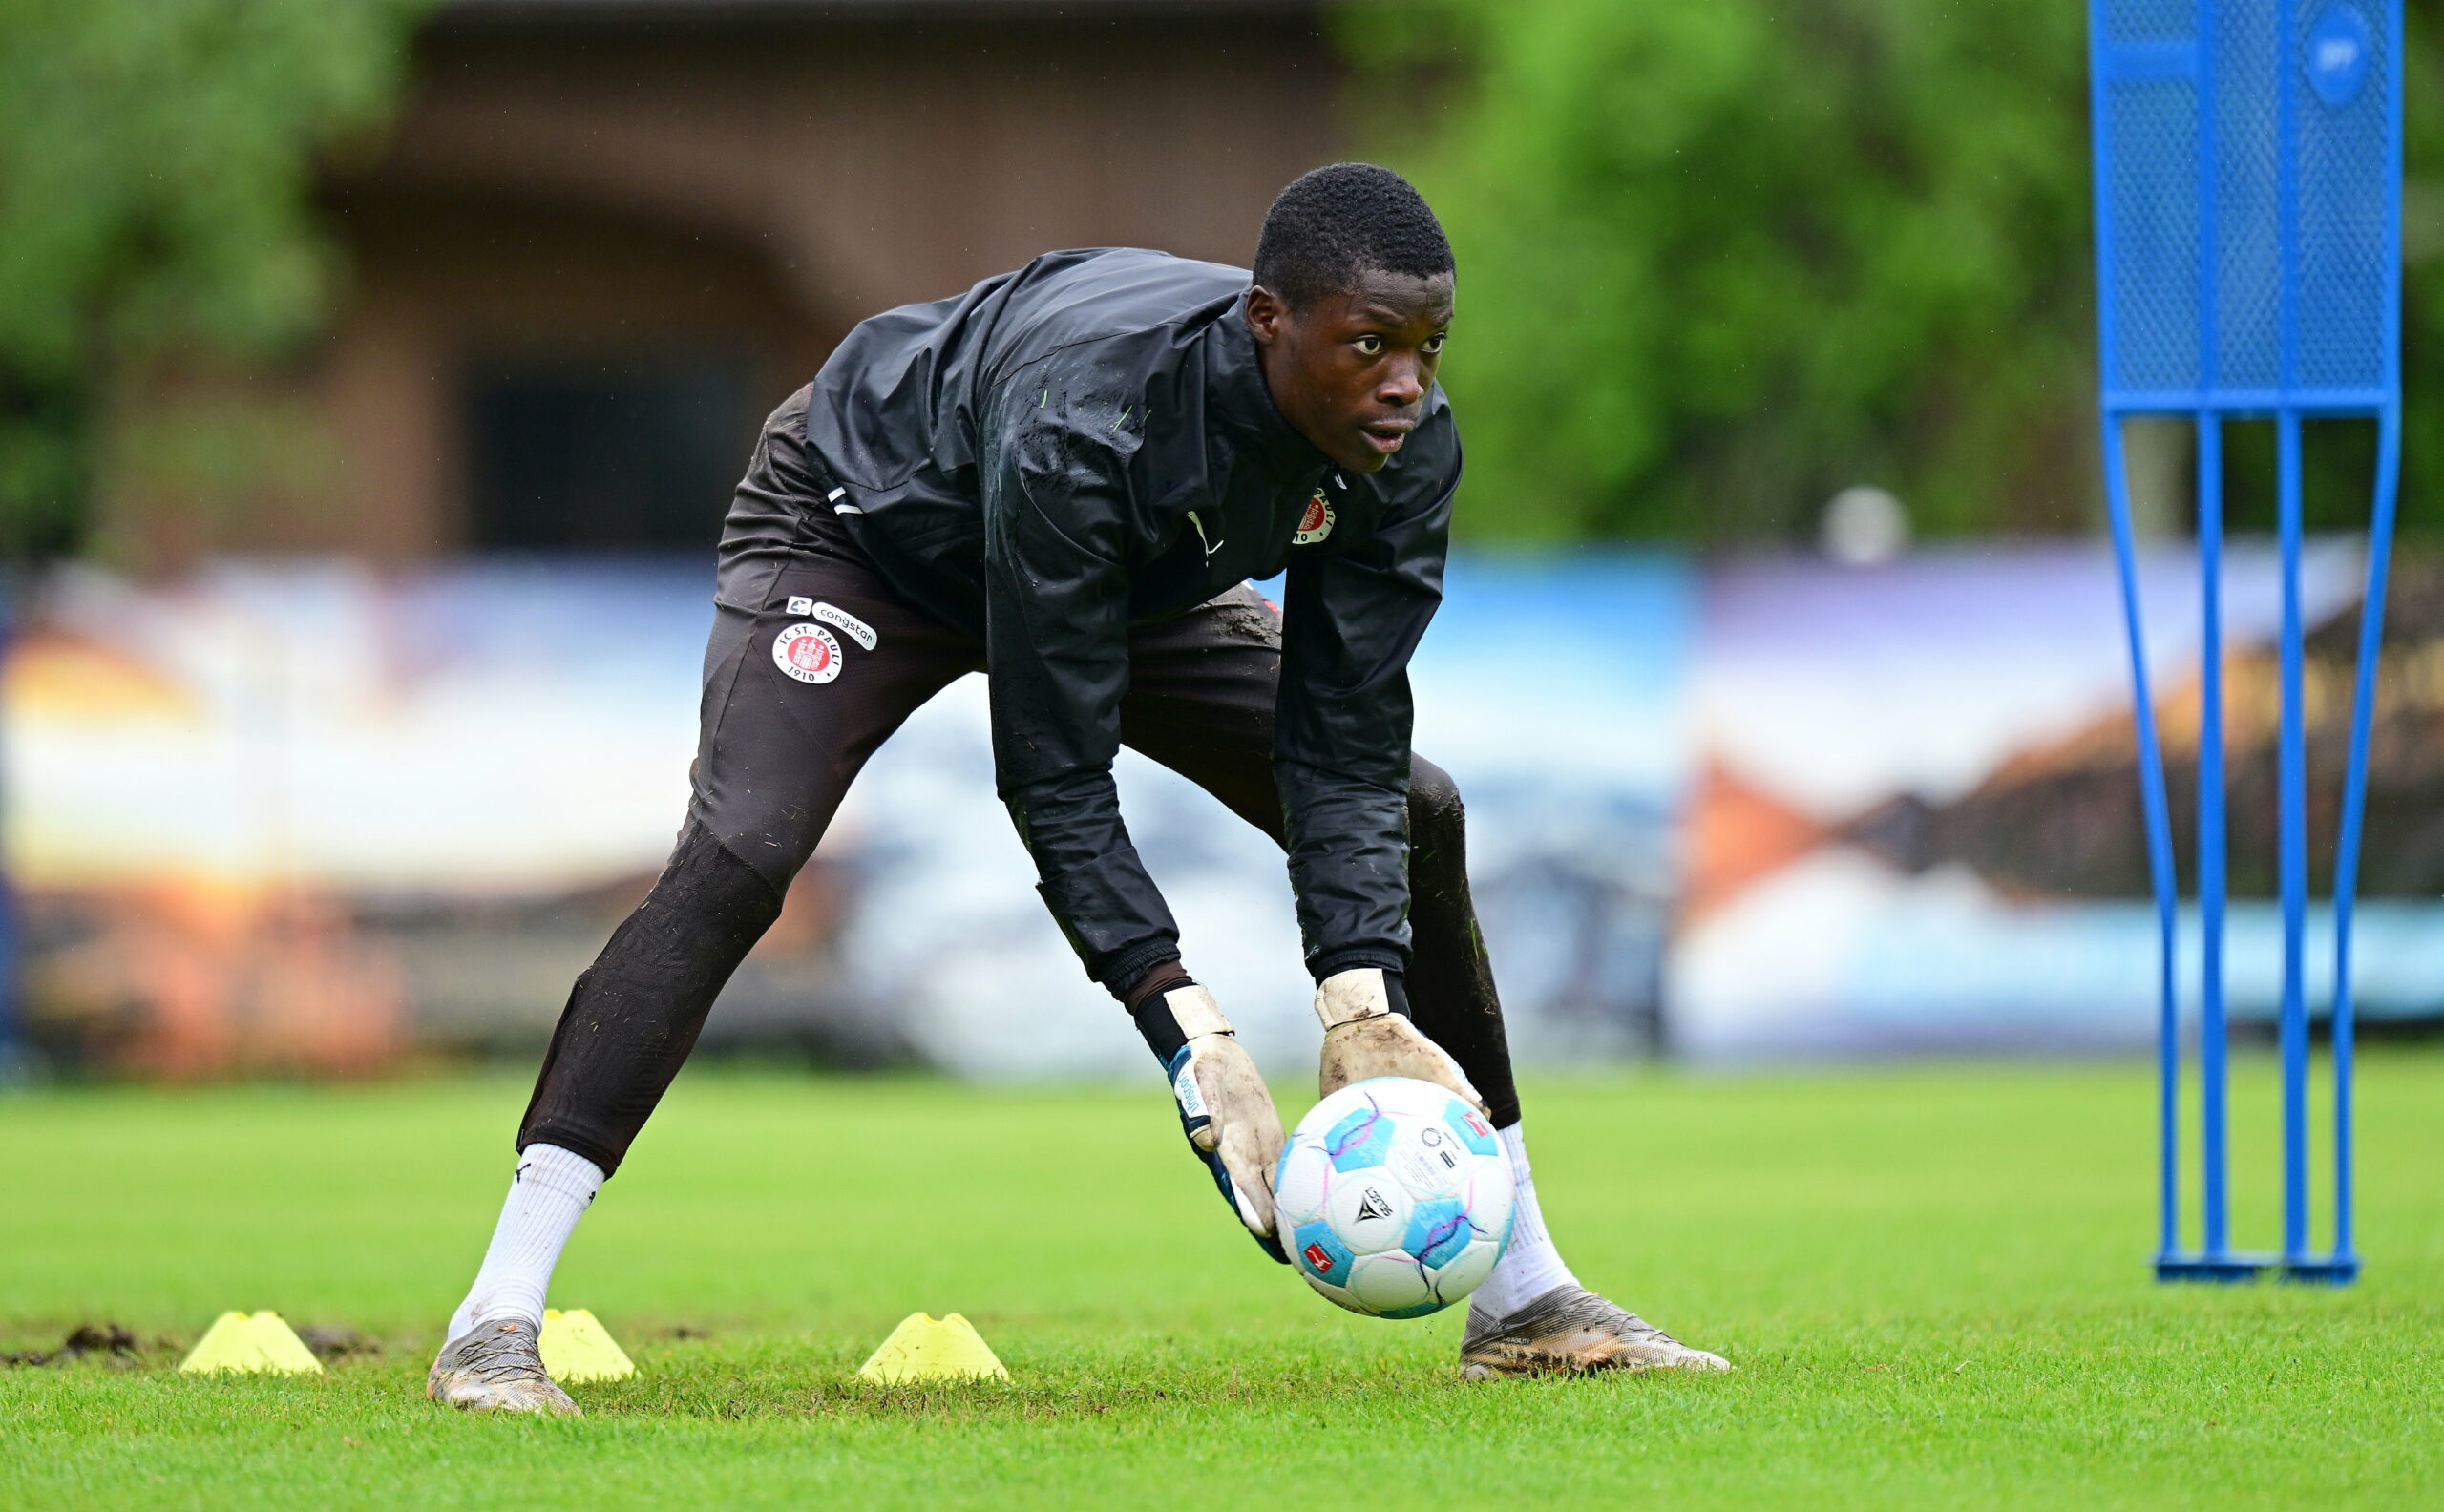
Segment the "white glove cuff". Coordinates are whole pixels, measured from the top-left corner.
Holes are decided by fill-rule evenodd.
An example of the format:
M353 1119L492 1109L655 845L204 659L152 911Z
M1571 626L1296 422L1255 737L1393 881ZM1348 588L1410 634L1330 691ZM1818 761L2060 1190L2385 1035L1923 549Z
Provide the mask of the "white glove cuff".
M1358 968L1337 973L1319 984L1315 1002L1316 1011L1326 1031L1345 1024L1386 1015L1392 1012L1381 968Z
M1164 995L1164 1000L1183 1035L1190 1040L1211 1034L1232 1034L1233 1027L1209 991L1200 984L1171 990Z

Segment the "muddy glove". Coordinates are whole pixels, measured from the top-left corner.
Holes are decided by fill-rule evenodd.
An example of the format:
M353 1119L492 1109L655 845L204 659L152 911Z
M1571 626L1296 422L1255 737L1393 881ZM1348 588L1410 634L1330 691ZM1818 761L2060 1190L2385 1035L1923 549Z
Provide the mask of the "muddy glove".
M1399 974L1369 967L1343 971L1327 977L1318 987L1315 1006L1325 1032L1319 1069L1319 1092L1325 1097L1356 1082L1385 1076L1413 1078L1444 1086L1483 1112L1484 1101L1452 1059L1410 1022L1404 987Z
M1129 1009L1169 1077L1184 1133L1239 1220L1273 1259L1288 1263L1275 1235L1271 1180L1284 1143L1282 1125L1267 1086L1209 992L1171 963L1128 994Z

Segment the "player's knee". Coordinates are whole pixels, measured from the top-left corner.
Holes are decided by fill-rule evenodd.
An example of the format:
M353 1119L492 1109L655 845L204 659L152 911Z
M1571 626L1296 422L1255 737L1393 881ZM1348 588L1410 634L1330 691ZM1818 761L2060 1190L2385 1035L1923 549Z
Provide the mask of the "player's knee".
M665 912L685 917L700 917L729 931L748 930L758 935L776 919L795 866L778 865L755 866L724 839L701 824L689 824L652 891Z
M1464 806L1457 785L1447 772L1421 757L1413 757L1408 809L1413 845L1431 847L1460 838L1464 830Z

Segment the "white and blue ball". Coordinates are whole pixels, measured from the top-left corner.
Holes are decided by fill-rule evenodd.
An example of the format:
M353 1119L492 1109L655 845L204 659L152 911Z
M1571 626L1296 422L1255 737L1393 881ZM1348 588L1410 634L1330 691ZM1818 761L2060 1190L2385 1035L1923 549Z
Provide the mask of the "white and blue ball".
M1387 1318L1423 1317L1467 1296L1493 1269L1509 1238L1516 1196L1509 1166L1485 1116L1443 1087L1419 1080L1385 1077L1353 1083L1318 1102L1294 1129L1276 1169L1275 1198L1283 1244L1299 1274L1322 1296L1352 1312Z

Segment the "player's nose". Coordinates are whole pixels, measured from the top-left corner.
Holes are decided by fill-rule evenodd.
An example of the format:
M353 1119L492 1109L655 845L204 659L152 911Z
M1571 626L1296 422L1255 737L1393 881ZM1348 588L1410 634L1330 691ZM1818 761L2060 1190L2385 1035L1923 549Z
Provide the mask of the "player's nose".
M1395 361L1387 366L1387 372L1373 395L1378 402L1389 407L1406 409L1415 405L1423 397L1425 387L1417 364L1411 361Z

